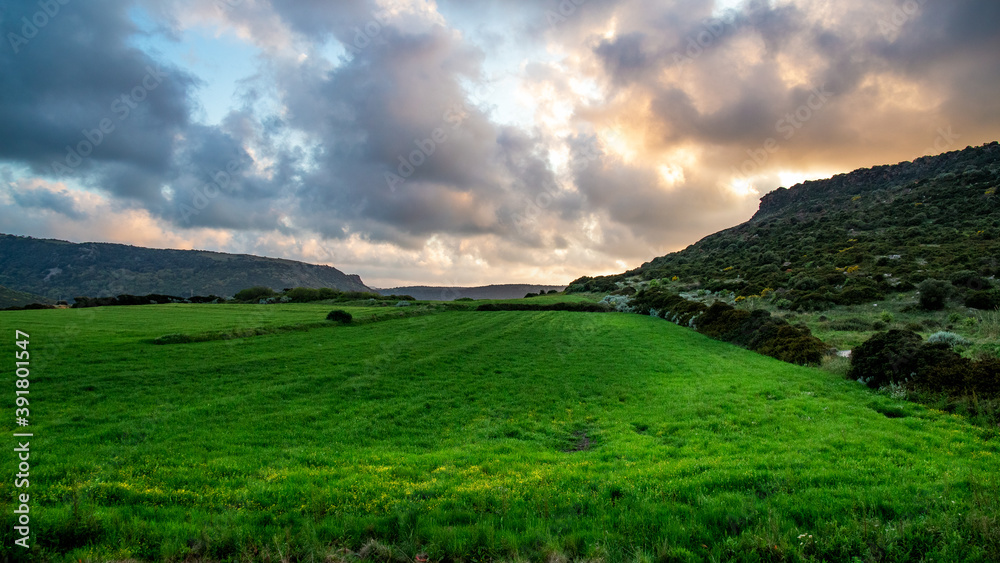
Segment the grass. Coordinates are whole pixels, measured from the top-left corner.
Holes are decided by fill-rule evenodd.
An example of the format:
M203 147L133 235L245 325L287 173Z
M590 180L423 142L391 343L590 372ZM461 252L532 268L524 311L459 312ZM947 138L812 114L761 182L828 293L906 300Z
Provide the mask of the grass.
M638 315L549 312L473 312L444 310L394 321L275 332L244 338L155 347L149 340L168 334L203 334L321 322L329 304L262 306L175 305L0 313L4 328L31 333L33 558L41 560L410 560L422 550L434 561L539 560L666 561L948 560L985 561L1000 558L999 442L959 417L880 394L826 371L784 364L710 339L666 322ZM0 554L14 557L11 510L4 505ZM0 480L0 499L13 499L13 479ZM347 308L356 318L398 310ZM13 335L3 345L4 357L12 357ZM16 431L10 418L2 429Z

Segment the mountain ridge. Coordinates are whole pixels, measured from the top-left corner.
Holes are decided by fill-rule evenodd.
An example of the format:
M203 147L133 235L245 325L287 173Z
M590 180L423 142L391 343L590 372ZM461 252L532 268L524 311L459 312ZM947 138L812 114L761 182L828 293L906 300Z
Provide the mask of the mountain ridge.
M201 250L156 249L113 243L87 242L83 243L0 234L0 284L16 291L32 293L55 300L68 300L79 296L102 297L130 294L141 295L155 293L188 297L194 295L216 295L228 297L243 289L254 286L266 286L278 290L291 287L329 287L345 291L371 291L357 274L347 274L330 266L315 265L284 259Z
M709 235L680 251L657 257L637 268L611 276L579 278L570 284L569 291L617 291L630 282L676 281L690 289L732 292L737 298L779 293L788 309L821 310L831 306L857 304L895 292L912 290L916 284L930 278L952 281L961 294L991 289L991 279L1000 273L1000 143L992 143L891 165L877 166L778 189L763 196L758 210L749 221Z

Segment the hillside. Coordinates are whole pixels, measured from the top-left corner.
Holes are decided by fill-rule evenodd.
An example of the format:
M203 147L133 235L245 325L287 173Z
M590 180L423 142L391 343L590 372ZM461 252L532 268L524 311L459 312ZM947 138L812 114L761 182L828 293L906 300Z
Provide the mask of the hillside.
M436 301L448 301L460 298L483 299L517 299L522 298L529 293L534 293L554 291L562 291L566 286L550 286L518 284L507 284L503 285L493 285L478 287L450 287L416 286L375 290L384 295L409 295L419 300Z
M54 301L45 297L24 292L16 291L0 285L0 309L15 307L22 307L26 305L38 303L45 304L49 304Z
M888 166L863 169L824 180L807 182L788 189L781 188L762 197L759 211L746 223L709 236L683 250L653 260L636 269L614 276L578 279L571 284L570 291L614 291L624 281L675 280L691 289L702 289L748 297L775 290L786 308L809 311L885 298L886 294L913 290L915 285L929 278L952 281L962 295L990 289L993 277L1000 272L1000 201L996 193L1000 183L1000 146L995 143Z
M141 295L156 293L180 296L205 295L232 296L239 290L254 286L266 286L279 290L292 287L332 288L354 291L370 291L358 276L345 274L333 267L308 264L287 260L204 251L164 250L105 243L88 243L76 244L64 241L5 235L0 235L0 284L18 291L34 293L55 300L68 300L78 296L99 297L127 294Z

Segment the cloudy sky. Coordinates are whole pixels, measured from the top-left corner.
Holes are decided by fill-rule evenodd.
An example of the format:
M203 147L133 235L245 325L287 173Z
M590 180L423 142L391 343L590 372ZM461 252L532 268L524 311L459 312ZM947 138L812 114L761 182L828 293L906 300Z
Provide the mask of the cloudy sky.
M620 272L750 218L763 194L779 186L1000 139L1000 3L993 0L620 0L0 0L0 232L61 239L249 253L331 264L380 288L409 284L566 283L579 276Z

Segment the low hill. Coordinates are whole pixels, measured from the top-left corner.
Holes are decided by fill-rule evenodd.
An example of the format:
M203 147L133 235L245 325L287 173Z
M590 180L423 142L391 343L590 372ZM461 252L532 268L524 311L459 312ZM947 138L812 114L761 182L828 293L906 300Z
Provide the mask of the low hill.
M13 290L0 285L0 309L15 307L22 307L26 305L38 303L41 304L49 304L54 303L54 300L41 296Z
M861 303L897 291L908 291L928 277L952 281L963 292L988 291L1000 269L1000 197L1000 145L993 143L899 164L860 170L773 191L762 198L759 210L748 222L709 236L683 250L655 259L634 270L613 276L578 279L571 284L570 291L613 291L626 281L674 279L691 288L733 292L736 296L752 296L776 289L796 310L821 310L832 305Z
M7 235L0 235L0 284L18 291L34 293L53 300L64 299L68 300L78 296L101 297L125 294L144 295L154 293L180 296L207 295L232 296L239 290L254 286L265 286L279 290L292 287L333 288L345 291L370 291L358 276L345 274L335 268L280 259L194 250L164 250L105 243L88 243L76 244L64 241Z
M401 287L389 289L381 289L375 290L384 295L409 295L419 300L436 301L449 301L460 298L483 299L519 299L530 293L536 293L554 291L562 291L566 286L552 286L517 284L508 284L504 285L493 285L478 287L444 287L422 286Z

